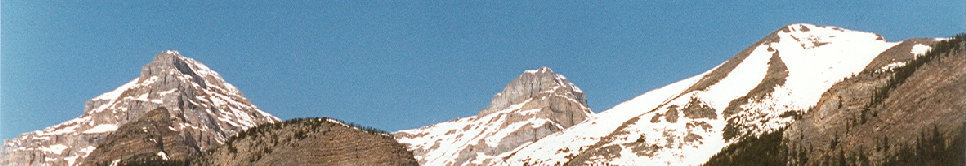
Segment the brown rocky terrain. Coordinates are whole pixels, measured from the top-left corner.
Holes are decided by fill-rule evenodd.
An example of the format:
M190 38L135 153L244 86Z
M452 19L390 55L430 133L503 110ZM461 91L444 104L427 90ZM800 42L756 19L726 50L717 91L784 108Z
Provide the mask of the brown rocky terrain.
M182 161L196 157L200 154L200 150L193 140L189 139L174 130L173 121L167 109L162 107L153 110L142 116L138 119L119 127L117 131L107 136L81 165L106 165L111 164L130 165L134 165L149 161L163 160Z
M882 163L899 153L901 147L920 143L922 135L938 133L946 146L956 142L956 137L962 137L962 130L966 121L966 69L966 53L962 36L934 44L932 52L914 60L911 54L887 55L882 56L906 61L906 66L884 71L876 70L868 70L833 86L812 110L784 131L784 135L792 149L801 149L810 162L800 159L792 163L810 165L839 160L849 160L840 158L862 158L870 163ZM866 69L878 69L888 63L874 63Z
M289 120L285 122L262 125L249 129L230 139L223 145L209 151L203 157L193 161L193 165L418 165L411 152L407 151L405 146L396 142L393 137L385 132L366 127L358 127L329 118L309 118Z

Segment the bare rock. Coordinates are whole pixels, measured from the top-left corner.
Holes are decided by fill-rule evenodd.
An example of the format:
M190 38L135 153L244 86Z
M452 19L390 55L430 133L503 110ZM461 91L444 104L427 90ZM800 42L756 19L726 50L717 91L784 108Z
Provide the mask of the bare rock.
M285 122L261 125L245 131L227 141L227 143L212 150L206 156L194 161L194 165L408 165L418 165L412 153L406 150L405 146L396 142L391 135L385 132L363 127L352 126L330 118L307 118L290 120Z

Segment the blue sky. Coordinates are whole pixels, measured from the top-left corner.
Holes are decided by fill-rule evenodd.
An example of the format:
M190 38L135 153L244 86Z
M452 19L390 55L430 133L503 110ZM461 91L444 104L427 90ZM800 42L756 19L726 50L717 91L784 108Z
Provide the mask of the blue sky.
M493 95L524 70L548 66L587 92L589 107L599 112L647 91L710 69L764 36L786 24L804 22L879 33L891 41L920 37L950 36L965 30L964 1L930 1L903 3L880 1L750 2L680 2L635 1L613 2L326 2L308 1L277 4L272 1L219 2L173 1L60 2L4 0L0 5L0 130L0 138L9 139L19 134L57 124L81 115L85 101L137 77L142 66L161 50L173 49L202 62L218 72L263 110L281 118L328 116L392 131L419 127L475 114L488 104Z

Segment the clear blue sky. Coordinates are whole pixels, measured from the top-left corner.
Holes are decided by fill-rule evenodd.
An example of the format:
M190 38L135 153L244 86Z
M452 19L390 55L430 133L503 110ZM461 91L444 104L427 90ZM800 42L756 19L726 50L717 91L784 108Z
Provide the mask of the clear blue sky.
M647 91L710 69L777 28L790 23L805 22L880 33L891 41L920 37L950 36L964 31L964 1L929 1L901 3L853 1L830 1L787 3L765 2L716 3L698 2L630 2L608 3L560 2L537 3L521 2L492 3L406 2L325 2L309 1L285 4L268 2L122 1L56 2L5 0L0 3L0 94L0 138L9 139L19 134L57 124L81 115L85 101L137 77L142 66L161 50L173 49L202 62L218 72L263 110L281 118L328 116L392 131L413 128L473 115L486 106L493 95L524 70L548 66L587 92L589 107L599 112Z

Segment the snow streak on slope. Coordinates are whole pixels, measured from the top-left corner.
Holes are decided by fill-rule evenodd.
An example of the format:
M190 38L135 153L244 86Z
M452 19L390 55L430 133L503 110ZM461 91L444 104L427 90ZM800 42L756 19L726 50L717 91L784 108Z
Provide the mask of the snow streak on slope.
M218 143L236 132L262 123L279 121L278 119L260 110L246 99L237 88L224 81L219 74L193 59L180 56L178 52L169 50L156 55L154 60L142 69L141 76L113 90L93 98L86 103L84 114L66 122L40 130L24 134L14 139L6 140L0 151L0 165L39 165L43 164L60 165L74 165L94 150L100 139L116 130L120 126L155 108L165 107L173 111L179 121L174 123L181 127L174 129L184 133L191 133L200 148L205 149ZM63 146L67 149L59 151L43 150Z
M770 35L732 60L738 64L724 70L721 66L705 73L668 86L657 91L651 92L617 106L573 127L530 144L526 144L508 155L492 157L508 159L503 164L517 165L522 163L550 165L567 163L574 164L661 165L696 165L702 163L730 142L724 138L726 129L733 129L735 135L755 135L787 125L793 119L779 115L791 111L803 111L815 104L820 96L834 83L862 70L879 53L897 44L884 41L877 34L852 31L840 28L805 24L791 24ZM713 80L708 88L688 88L703 80L716 70L728 71L718 80ZM652 95L660 96L649 100L638 100ZM630 109L623 105L637 105L642 107ZM664 89L676 89L671 92Z

